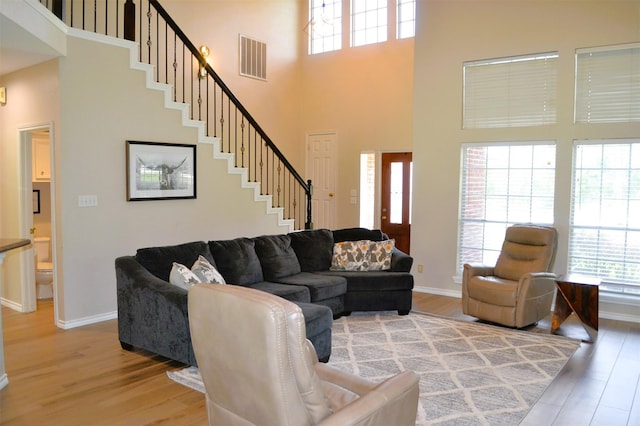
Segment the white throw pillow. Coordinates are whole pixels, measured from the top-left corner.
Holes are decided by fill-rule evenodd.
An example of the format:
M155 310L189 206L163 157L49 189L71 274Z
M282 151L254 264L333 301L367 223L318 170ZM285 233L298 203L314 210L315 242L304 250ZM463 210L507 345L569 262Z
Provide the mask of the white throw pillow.
M170 273L169 280L171 284L187 290L193 285L201 282L200 278L193 272L187 267L181 264L174 262Z
M226 283L223 277L215 267L204 257L200 255L190 270L200 279L201 282L205 283L226 284Z

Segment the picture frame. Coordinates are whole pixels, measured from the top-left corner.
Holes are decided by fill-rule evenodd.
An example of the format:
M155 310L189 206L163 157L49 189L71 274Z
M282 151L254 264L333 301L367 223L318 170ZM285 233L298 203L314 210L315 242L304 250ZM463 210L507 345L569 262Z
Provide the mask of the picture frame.
M40 214L41 212L40 199L40 190L38 189L34 189L33 192L32 204L33 206L33 214Z
M127 189L127 201L182 199L196 199L196 146L194 145L158 142L126 141L126 167Z

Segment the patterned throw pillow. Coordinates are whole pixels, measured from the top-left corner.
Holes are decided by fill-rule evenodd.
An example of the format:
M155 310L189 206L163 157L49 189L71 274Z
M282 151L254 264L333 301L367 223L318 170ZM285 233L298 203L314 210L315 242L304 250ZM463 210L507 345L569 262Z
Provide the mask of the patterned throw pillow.
M200 255L190 270L200 279L201 282L205 283L226 284L225 280L216 268L204 257Z
M368 252L370 257L368 270L372 271L377 270L387 270L391 269L391 259L393 250L395 246L395 240L393 239L370 243Z
M187 290L193 285L201 282L197 275L193 272L187 267L183 265L173 261L173 266L170 272L169 281L171 284Z
M345 241L334 244L332 262L330 270L337 271L362 271L368 269L368 262L369 258L368 253L370 240L361 240L359 241Z

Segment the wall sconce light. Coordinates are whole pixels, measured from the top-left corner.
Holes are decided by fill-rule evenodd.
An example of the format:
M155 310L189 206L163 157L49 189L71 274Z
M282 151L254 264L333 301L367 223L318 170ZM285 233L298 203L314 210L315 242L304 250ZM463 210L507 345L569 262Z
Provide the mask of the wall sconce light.
M0 86L0 105L5 105L7 101L6 100L6 87L2 86L1 88Z
M206 64L210 65L210 61L211 61L209 57L210 51L209 47L207 45L204 45L200 46L199 51L205 60ZM202 64L201 63L198 75L200 79L206 78L207 74L207 72L206 67Z

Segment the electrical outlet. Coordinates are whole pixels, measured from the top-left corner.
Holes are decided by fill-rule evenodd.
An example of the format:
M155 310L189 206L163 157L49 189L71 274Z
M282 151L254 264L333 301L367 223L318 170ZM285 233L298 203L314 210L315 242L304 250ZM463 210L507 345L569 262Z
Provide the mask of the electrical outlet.
M417 269L418 273L422 273L423 271L423 266L424 265L421 264L417 265Z

